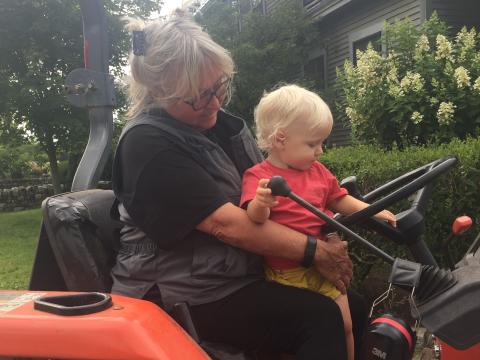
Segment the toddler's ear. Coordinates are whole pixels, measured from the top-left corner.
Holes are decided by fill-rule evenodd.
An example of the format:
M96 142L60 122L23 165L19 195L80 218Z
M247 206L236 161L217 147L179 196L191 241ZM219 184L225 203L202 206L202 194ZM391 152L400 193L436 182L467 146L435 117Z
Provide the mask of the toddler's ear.
M282 130L277 130L277 131L274 137L274 141L275 145L284 145L286 139L286 135L284 131Z

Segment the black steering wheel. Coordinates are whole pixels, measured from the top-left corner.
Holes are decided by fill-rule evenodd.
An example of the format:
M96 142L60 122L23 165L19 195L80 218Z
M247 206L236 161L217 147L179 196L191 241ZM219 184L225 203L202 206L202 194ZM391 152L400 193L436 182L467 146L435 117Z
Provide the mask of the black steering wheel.
M424 230L424 215L427 203L430 197L433 180L450 169L459 162L455 156L449 156L437 160L409 172L362 196L358 190L355 177L350 177L342 181L340 185L348 189L351 195L372 204L364 209L348 216L337 216L336 219L345 226L357 224L375 231L385 237L394 241L408 246L416 261L431 265L438 265L421 237ZM397 214L397 227L395 228L383 221L377 219L372 216L382 210L411 195L417 191L417 194L409 209Z

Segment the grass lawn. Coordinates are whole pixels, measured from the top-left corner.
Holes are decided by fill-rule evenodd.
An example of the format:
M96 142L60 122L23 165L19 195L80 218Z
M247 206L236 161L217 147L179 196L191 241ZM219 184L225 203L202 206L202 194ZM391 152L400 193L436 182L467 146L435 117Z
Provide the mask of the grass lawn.
M40 232L41 218L41 209L33 209L18 212L6 213L0 213L0 289L27 289L35 253L38 236Z

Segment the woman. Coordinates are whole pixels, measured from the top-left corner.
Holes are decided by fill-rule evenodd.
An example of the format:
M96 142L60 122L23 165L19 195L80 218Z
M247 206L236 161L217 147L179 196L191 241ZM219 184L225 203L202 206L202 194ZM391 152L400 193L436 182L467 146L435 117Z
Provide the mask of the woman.
M220 107L228 100L234 65L229 52L214 42L195 22L179 14L166 21L154 21L145 26L138 21L129 20L128 28L134 31L133 53L130 59L132 78L130 84L130 120L123 131L115 156L113 181L121 218L125 224L121 234L121 244L116 264L112 271L114 282L112 293L153 300L168 309L177 302L185 301L189 303L194 320L203 339L231 344L246 349L265 347L278 351L295 353L298 359L316 359L320 354L327 359L346 359L345 341L341 314L335 302L321 295L264 281L261 255L273 255L313 265L319 272L345 294L352 275L352 265L343 242L308 241L305 235L269 221L261 225L254 224L238 206L243 172L262 158L244 121L223 111ZM360 332L366 313L358 297L351 296L353 320Z

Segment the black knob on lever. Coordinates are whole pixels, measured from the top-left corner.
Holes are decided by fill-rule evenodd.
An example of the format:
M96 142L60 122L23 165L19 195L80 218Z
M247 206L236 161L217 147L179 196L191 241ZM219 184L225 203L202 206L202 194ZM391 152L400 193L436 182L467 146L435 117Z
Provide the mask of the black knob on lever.
M274 196L284 196L288 197L291 192L291 189L287 183L282 176L274 175L276 176L272 176L268 184L267 183L267 187L271 189L273 197Z

